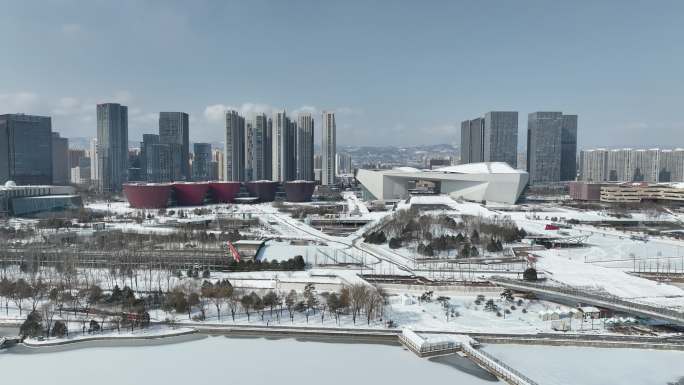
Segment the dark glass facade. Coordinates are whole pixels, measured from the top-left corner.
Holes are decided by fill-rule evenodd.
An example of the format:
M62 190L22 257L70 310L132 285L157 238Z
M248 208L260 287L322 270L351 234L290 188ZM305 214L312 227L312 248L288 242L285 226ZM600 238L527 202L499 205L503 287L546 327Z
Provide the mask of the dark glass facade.
M183 180L190 180L189 151L189 114L181 112L160 112L159 117L159 139L161 144L169 144L172 152L172 157L174 165L172 178L174 181Z
M211 179L211 174L212 148L210 143L194 143L193 147L194 151L192 166L192 176L194 181L207 181Z
M0 184L12 179L18 185L49 185L53 183L52 154L52 141L51 118L47 117L18 114L0 115Z

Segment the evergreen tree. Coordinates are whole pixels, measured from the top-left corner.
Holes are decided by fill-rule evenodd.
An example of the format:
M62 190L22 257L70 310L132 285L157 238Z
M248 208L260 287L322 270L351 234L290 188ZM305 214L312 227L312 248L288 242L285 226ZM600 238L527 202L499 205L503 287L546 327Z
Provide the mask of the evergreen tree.
M41 336L43 333L42 321L42 317L39 312L35 311L31 311L28 315L26 319L22 324L20 328L20 334L24 336L35 337Z

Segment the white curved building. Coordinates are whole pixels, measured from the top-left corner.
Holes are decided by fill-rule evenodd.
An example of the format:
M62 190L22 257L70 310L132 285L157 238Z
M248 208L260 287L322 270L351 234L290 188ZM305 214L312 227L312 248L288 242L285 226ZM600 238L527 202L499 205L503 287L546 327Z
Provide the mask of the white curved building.
M403 199L409 196L409 185L420 180L435 183L435 192L448 195L456 200L460 198L476 201L490 201L513 204L517 201L528 181L528 172L514 169L506 163L500 162L486 162L484 163L473 163L446 167L433 170L423 170L407 167L402 167L390 170L375 170L359 169L356 178L362 184L365 194L371 199Z

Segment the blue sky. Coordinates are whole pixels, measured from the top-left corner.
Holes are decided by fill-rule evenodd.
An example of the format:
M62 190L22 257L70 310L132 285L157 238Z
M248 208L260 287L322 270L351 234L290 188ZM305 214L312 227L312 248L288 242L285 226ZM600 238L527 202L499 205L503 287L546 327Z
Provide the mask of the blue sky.
M579 115L579 146L684 146L684 46L684 2L676 1L276 1L15 1L0 1L0 113L17 112L53 115L53 129L67 136L95 136L95 103L114 100L129 105L129 137L139 139L142 133L157 131L157 112L178 110L191 113L191 141L221 141L222 133L221 112L230 106L247 112L286 108L289 112L337 110L338 144L413 144L458 143L460 121L493 110L518 110L522 134L529 111L558 110Z

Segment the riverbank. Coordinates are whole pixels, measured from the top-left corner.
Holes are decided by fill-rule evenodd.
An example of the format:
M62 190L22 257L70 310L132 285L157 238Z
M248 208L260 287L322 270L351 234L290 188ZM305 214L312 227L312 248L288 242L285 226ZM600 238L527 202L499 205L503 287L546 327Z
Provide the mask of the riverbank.
M81 335L67 339L50 338L41 342L35 339L27 340L26 346L35 347L90 341L118 339L155 339L193 333L208 335L220 335L242 337L285 338L318 338L339 341L398 344L398 336L402 330L394 328L340 328L309 326L283 325L274 326L214 323L203 323L187 322L170 325L161 323L154 324L149 328L132 332L126 331L119 333ZM678 337L665 338L657 337L562 334L524 334L482 333L424 330L414 330L421 334L441 334L445 335L460 334L467 335L483 343L498 344L515 344L561 346L581 346L603 348L625 348L671 350L684 350L684 338Z
M154 327L131 331L117 332L98 334L78 335L70 337L44 339L28 338L23 341L24 346L32 348L37 348L49 346L55 346L92 341L127 340L137 340L156 339L180 336L197 333L196 329L188 327L175 328L171 328L160 326L152 326Z

